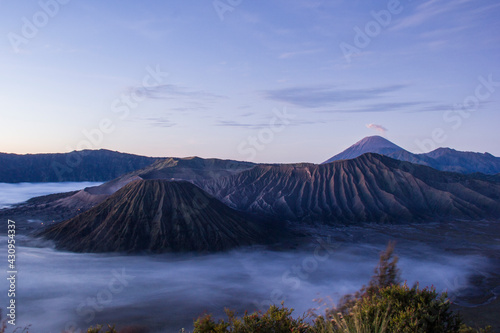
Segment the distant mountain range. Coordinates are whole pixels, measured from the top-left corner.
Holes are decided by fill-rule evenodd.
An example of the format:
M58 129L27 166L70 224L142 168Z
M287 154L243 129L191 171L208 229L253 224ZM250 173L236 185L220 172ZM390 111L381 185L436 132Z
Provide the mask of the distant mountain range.
M43 233L44 237L54 240L59 248L82 252L125 251L207 251L220 250L240 245L264 242L271 229L262 229L261 220L301 223L347 224L364 222L399 223L422 221L434 221L500 219L500 177L481 174L466 175L439 171L429 167L393 159L382 155L367 153L356 158L319 165L310 164L235 166L232 161L215 161L183 160L155 167L154 179L144 180L140 176L152 176L150 166L101 185L76 192L33 199L14 209L0 212L12 217L16 214L46 216L46 220L57 220L57 216L64 216L64 222L54 223ZM174 174L182 174L185 180L172 179ZM200 167L200 163L218 167L214 169ZM233 170L224 172L224 166Z
M28 223L34 219L45 221L49 226L43 233L44 237L54 240L59 248L83 252L124 251L212 251L268 241L273 229L274 221L285 221L292 224L319 223L327 224L372 222L381 223L401 223L415 221L479 220L483 219L500 220L500 176L498 172L498 158L487 154L460 152L444 148L425 154L413 154L380 137L368 137L323 164L258 164L228 160L193 158L167 158L155 159L106 151L95 152L100 156L108 156L108 162L129 163L126 167L133 170L101 185L79 191L34 198L12 209L0 210L0 220L15 218L18 232L34 231L36 224ZM107 165L101 176L113 174L124 168ZM286 233L288 229L282 226L281 232ZM139 169L141 163L148 164Z
M53 154L28 154L22 155L14 154L0 153L0 182L12 183L27 182L52 182L75 181L108 181L132 171L143 168L155 162L157 158L148 157L122 153L108 150L100 149L102 150L92 150L74 151L69 153Z
M396 145L383 137L377 136L367 137L356 143L342 152L332 157L322 164L329 163L340 160L355 158L366 153L375 153L387 156L399 160L429 166L438 170L457 172L466 174L479 172L486 174L496 174L500 173L500 158L487 153L463 152L448 148L439 148L431 152L423 154L414 154Z
M0 153L0 182L10 183L29 182L97 181L109 181L131 172L138 171L143 179L169 178L192 180L205 178L209 174L213 177L223 176L255 166L255 163L215 159L204 159L196 157L185 158L148 157L100 149L102 150L87 150L56 154L28 154L24 155ZM372 136L365 138L338 154L332 157L323 163L356 158L366 153L374 153L384 155L399 160L429 166L438 170L457 172L466 174L479 172L492 175L500 173L500 158L487 153L462 152L447 148L439 148L431 152L423 154L414 154L379 136Z

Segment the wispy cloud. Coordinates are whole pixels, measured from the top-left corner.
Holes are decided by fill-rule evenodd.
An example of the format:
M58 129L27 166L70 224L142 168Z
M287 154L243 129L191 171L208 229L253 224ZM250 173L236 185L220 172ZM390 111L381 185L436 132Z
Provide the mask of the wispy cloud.
M298 56L314 54L318 53L322 51L322 49L311 49L307 50L304 50L288 52L280 54L279 59L285 59L292 58Z
M366 125L366 127L370 129L373 129L384 135L388 130L384 127L381 125L371 123Z
M415 107L419 107L424 104L428 104L425 102L394 102L390 103L383 103L373 104L350 111L353 112L386 112L403 111L403 112L411 110Z
M223 99L227 97L219 95L204 91L192 90L188 88L172 84L164 84L146 88L140 87L130 88L131 91L135 90L139 90L143 92L148 98L157 99L163 99L184 98L197 99L208 100Z
M389 93L398 91L408 86L403 84L392 85L373 88L355 89L346 89L327 86L297 87L274 90L270 90L262 91L262 95L266 98L272 100L289 103L301 107L307 107L312 108L327 107L344 102L368 100L381 97Z
M455 35L459 33L461 31L469 27L464 25L463 26L453 27L454 28L434 29L429 31L423 32L425 33L420 34L420 37L425 39L430 38L441 38L445 37L449 35Z
M500 7L500 3L496 3L496 4L489 5L481 7L478 8L472 11L474 14L478 14L489 11L496 9L496 8Z
M207 110L211 109L211 108L204 106L185 106L183 107L172 107L168 109L171 111L181 112L198 111L203 110Z
M473 0L450 0L446 1L440 0L428 0L418 5L413 13L410 15L401 19L397 24L393 26L390 30L400 30L413 27L418 26L435 17L454 10L458 8L461 5L465 3L471 2Z
M254 116L258 113L254 112L249 112L242 114L239 116L244 117L249 117Z
M257 123L241 122L230 120L219 120L216 125L216 126L229 127L242 127L246 128L257 129L269 127L269 123Z
M450 104L436 104L426 105L422 105L412 110L407 111L410 113L429 112L440 112L449 110L453 108L453 106L450 102Z
M216 126L229 127L239 127L252 129L256 129L269 128L270 126L269 121L250 123L252 122L241 122L233 120L219 120L216 124ZM319 120L315 121L311 120L302 120L294 119L292 123L287 123L286 126L296 126L311 125L319 123L324 123L324 121ZM277 123L273 125L281 125Z
M451 103L447 104L435 104L423 106L419 107L412 111L408 111L411 113L422 112L442 112L464 108L463 104L457 103ZM484 107L484 106L492 103L492 101L481 101L478 105L479 110L480 109Z
M319 112L324 113L366 113L389 112L415 113L424 112L435 112L448 110L452 109L452 104L439 104L426 101L414 102L399 102L381 103L355 107L351 108L347 108L330 109Z
M152 126L157 127L172 127L178 124L174 122L173 122L169 119L165 117L150 117L146 118L141 118L147 122Z

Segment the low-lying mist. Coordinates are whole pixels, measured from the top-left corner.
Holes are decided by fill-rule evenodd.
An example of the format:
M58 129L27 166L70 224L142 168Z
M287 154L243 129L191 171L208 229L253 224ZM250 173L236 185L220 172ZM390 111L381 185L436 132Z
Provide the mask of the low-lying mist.
M263 248L247 248L220 254L195 255L191 254L137 255L76 254L54 250L49 243L41 243L25 236L18 236L18 241L24 245L17 248L18 279L16 296L18 327L31 324L34 332L59 333L65 329L77 328L82 330L98 323L115 323L119 326L136 325L150 327L152 332L177 332L182 328L191 329L193 320L203 313L222 315L224 307L236 309L240 315L245 310L265 310L269 304L285 301L285 306L294 308L297 316L318 305L312 299L329 296L335 302L344 294L354 292L368 282L378 261L379 252L385 248L382 242L358 244L333 243L326 238L309 246L290 251L275 251ZM398 244L396 248L403 279L412 284L419 280L421 287L433 285L440 291L448 290L451 294L466 286L467 276L488 266L488 260L480 256L450 254L422 245ZM6 249L7 237L0 236L0 247ZM0 299L3 305L7 304L6 293L2 293ZM7 282L3 279L1 290L7 290ZM6 253L1 260L6 263Z
M56 193L70 192L71 191L80 190L87 187L96 186L102 184L101 182L63 182L59 183L17 183L13 184L9 183L0 183L0 209L9 207L14 204L23 202L33 197Z

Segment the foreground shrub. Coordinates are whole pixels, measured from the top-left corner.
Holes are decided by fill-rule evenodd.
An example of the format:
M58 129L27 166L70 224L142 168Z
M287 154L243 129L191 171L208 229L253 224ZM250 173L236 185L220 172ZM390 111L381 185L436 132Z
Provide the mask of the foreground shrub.
M476 329L463 324L460 328L459 333L493 333L493 330L491 326L487 326L487 327L483 329L483 328Z
M293 309L287 309L283 305L280 307L273 305L263 314L260 313L246 314L241 318L236 317L234 311L226 309L227 321L221 319L215 322L211 315L206 315L198 319L194 324L194 329L193 333L206 333L210 332L217 333L227 332L240 333L250 333L254 332L271 333L297 333L308 332L308 325L304 322L303 318L294 319L292 316Z
M378 294L381 289L391 286L400 284L400 271L397 265L399 258L394 254L395 246L395 242L389 242L387 247L380 255L379 262L374 271L374 274L369 282L368 286L363 286L360 290L353 294L348 294L342 297L334 312L339 312L346 315L356 304L356 303L365 298ZM330 310L326 309L327 315Z
M387 328L388 320L388 311L384 314L378 313L373 318L365 312L361 311L359 307L355 306L349 315L345 316L339 313L331 315L331 317L326 320L322 316L316 319L313 326L311 328L311 332L316 333L384 333L388 332Z
M107 325L107 329L105 328L101 325L97 325L94 329L94 327L90 327L87 331L87 333L118 333L115 328L114 326Z
M349 323L365 323L363 328L358 324L358 330L350 331L359 332L369 331L369 324L374 332L387 328L387 332L412 332L416 333L425 332L458 332L461 325L460 317L451 311L449 302L446 293L439 294L432 288L420 289L418 284L411 288L404 284L400 286L400 272L397 266L398 257L394 255L395 243L389 243L385 251L380 254L379 262L372 277L367 286L363 286L360 291L343 297L336 308L325 310L325 316L340 327L338 318L341 317L344 323L343 328ZM379 320L382 313L384 320Z
M389 243L385 251L381 253L379 262L371 279L368 286L363 286L360 291L343 297L335 309L326 309L325 314L326 320L320 316L316 321L316 327L331 327L330 332L402 332L423 333L427 332L438 333L488 333L489 329L476 330L462 324L460 316L452 311L446 293L437 293L434 288L428 288L420 289L417 284L411 288L405 283L401 285L399 281L400 272L397 266L398 257L394 255L394 243Z
M362 298L356 305L363 314L372 321L376 319L380 312L388 312L388 320L387 327L390 332L412 332L417 333L432 332L436 333L451 332L458 332L461 325L460 317L451 311L449 302L446 293L439 294L433 289L420 289L418 284L411 288L404 284L402 285L394 285L380 289L377 293L367 297Z

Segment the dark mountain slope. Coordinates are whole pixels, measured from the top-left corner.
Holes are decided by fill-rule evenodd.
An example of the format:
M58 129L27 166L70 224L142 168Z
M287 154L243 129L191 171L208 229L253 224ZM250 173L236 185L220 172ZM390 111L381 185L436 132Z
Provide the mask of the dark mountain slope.
M479 172L486 174L495 174L500 173L500 158L487 153L463 152L448 148L439 148L426 154L418 155L430 159L431 163L429 165L437 169L441 170L464 173L464 174Z
M228 176L244 170L252 168L256 164L249 162L243 162L231 160L213 159L205 159L197 157L191 157L187 158L168 158L163 160L159 160L153 164L138 171L133 173L143 179L165 179L186 180L195 183L224 176Z
M220 177L232 175L238 172L252 168L255 164L247 162L241 162L229 160L211 159L204 159L196 157L190 157L188 158L169 158L161 159L146 167L126 174L98 186L87 188L68 198L57 203L60 206L83 208L81 205L87 205L87 202L97 203L101 202L110 195L114 193L127 184L135 180L147 179L184 180L195 184L199 184L205 181L215 179Z
M48 239L54 240L59 248L80 252L105 252L122 251L126 252L149 251L157 252L170 251L218 251L238 246L260 243L269 238L262 224L246 214L233 210L191 183L160 180L141 180L128 184L99 205L69 220L53 226L39 234Z
M251 163L217 159L204 159L196 157L188 158L170 158L160 159L145 168L131 172L98 186L89 187L77 192L60 196L54 195L38 200L32 200L7 210L0 210L0 218L4 216L12 219L17 219L19 230L29 230L36 229L39 225L27 222L29 220L40 220L44 222L60 222L74 217L78 214L91 208L102 202L111 195L127 184L135 180L148 179L184 180L197 184L220 177L232 175L238 172L252 168L255 164Z
M129 172L140 169L152 164L156 158L128 154L101 149L102 150L88 150L59 154L28 154L24 155L0 153L0 182L14 183L21 182L51 182L74 181L107 181L118 177Z
M392 159L381 155L366 154L354 159L319 165L261 165L233 176L222 178L206 183L205 189L232 207L240 210L299 221L350 222L370 221L368 222L405 221L428 219L463 219L500 218L500 184L484 178L437 171L431 168Z
M128 173L113 180L97 186L85 189L85 191L92 195L110 195L133 180L142 179L184 180L195 184L199 184L205 181L234 174L246 170L251 169L255 164L248 162L243 162L230 160L212 159L204 159L197 157L189 157L187 158L167 158L159 160L152 164L144 168Z

